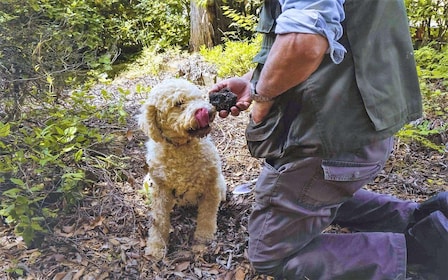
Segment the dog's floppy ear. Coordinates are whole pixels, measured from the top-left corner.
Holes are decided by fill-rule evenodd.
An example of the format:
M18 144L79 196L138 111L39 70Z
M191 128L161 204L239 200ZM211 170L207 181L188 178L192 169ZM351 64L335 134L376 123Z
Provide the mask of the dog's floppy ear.
M140 127L146 135L152 139L157 142L162 142L163 140L162 132L158 126L156 117L157 111L155 106L147 103L148 104L144 104L141 113L138 118L138 122Z

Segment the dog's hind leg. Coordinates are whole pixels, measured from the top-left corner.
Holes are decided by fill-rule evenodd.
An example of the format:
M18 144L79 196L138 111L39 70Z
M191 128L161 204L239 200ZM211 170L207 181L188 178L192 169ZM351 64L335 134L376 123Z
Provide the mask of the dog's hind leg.
M221 174L220 174L217 179L217 182L218 188L220 191L221 201L226 201L226 196L227 188L225 180L223 175Z

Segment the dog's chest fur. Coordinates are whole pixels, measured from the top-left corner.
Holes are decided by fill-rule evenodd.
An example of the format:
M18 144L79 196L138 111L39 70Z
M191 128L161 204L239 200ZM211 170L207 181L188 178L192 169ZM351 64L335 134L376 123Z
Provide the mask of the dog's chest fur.
M195 203L202 193L216 187L220 169L220 162L215 147L211 141L206 138L193 140L196 142L190 144L179 146L163 143L156 143L152 141L148 141L147 146L147 158L149 175L159 188L164 188L170 190L179 204L190 203Z

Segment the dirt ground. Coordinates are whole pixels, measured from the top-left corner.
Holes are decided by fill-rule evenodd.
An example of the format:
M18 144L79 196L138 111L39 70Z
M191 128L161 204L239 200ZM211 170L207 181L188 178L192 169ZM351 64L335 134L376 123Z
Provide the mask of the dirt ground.
M215 241L210 244L202 255L194 255L190 249L195 223L195 208L176 208L171 215L172 226L168 256L161 261L155 262L144 256L148 206L141 185L145 171L143 144L146 138L137 128L133 117L136 113L145 95L134 93L129 98L127 108L130 115L128 126L116 131L117 139L112 150L120 152L119 156L127 158L126 180L115 180L114 170L110 170L110 177L100 181L85 190L85 197L73 211L63 216L46 237L41 248L27 248L21 238L14 236L11 228L4 224L0 225L0 279L52 279L56 280L85 279L218 279L222 280L269 279L269 277L256 274L247 260L246 255L248 237L247 224L253 201L253 194L232 195L235 186L252 182L256 179L263 162L250 157L246 148L244 128L248 120L248 113L243 113L239 118L215 119L211 136L218 147L228 188L227 201L222 203L218 215L218 230ZM385 169L365 188L415 201L422 201L440 191L447 190L448 160L446 155L430 150L416 143L408 143L398 140L393 153ZM112 91L119 87L134 89L136 84L151 86L159 80L146 77L130 80L118 79L107 88ZM407 279L428 279L420 274L410 271ZM18 267L24 272L22 276L13 271ZM329 232L342 230L337 228L330 228ZM446 140L446 135L440 135Z

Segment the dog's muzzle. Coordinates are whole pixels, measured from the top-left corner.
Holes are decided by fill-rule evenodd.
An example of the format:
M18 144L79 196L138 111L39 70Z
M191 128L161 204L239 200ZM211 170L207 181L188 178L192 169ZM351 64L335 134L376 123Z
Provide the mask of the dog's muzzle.
M206 108L199 108L195 113L195 119L197 124L197 128L190 128L188 131L189 134L196 137L203 137L210 133L211 129L210 124L214 119L216 112L213 107L213 109L209 110Z

